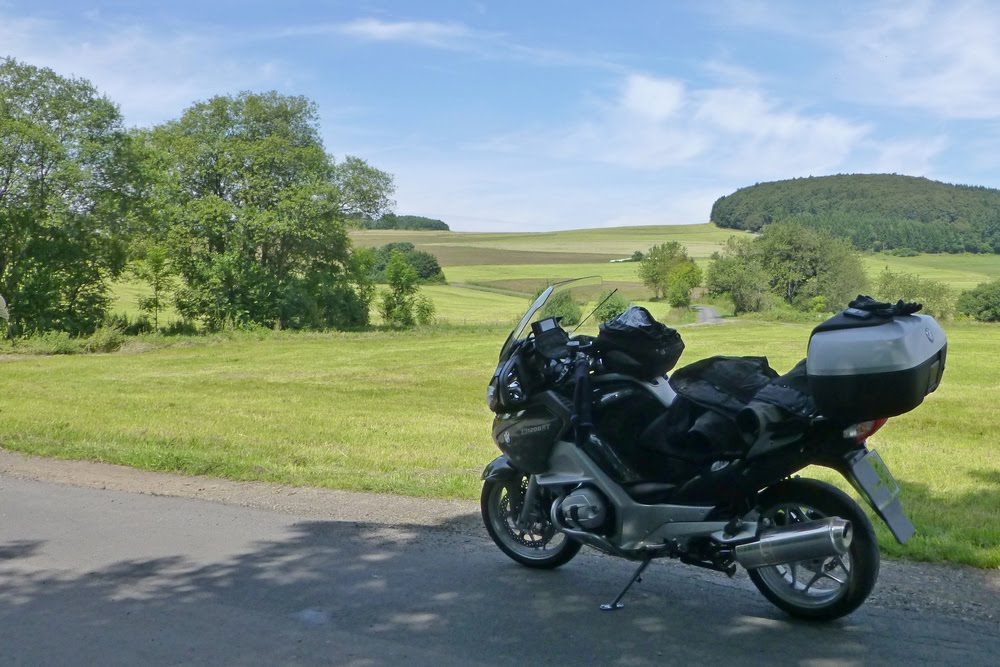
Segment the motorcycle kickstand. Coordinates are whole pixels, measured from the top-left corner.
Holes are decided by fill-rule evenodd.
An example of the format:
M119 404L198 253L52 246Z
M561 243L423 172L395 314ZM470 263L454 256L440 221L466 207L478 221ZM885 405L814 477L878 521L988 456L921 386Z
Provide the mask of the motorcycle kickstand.
M624 596L634 583L641 582L641 575L651 562L652 558L647 558L641 562L634 574L616 598L610 603L601 604L600 609L604 611L612 611L620 609L625 606L620 602Z

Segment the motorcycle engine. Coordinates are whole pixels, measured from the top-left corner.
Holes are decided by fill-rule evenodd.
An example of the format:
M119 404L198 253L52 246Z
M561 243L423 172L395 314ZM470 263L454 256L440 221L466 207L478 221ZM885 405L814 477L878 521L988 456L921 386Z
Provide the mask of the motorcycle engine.
M559 510L563 521L568 527L583 530L596 530L605 525L609 514L607 504L603 495L595 489L583 487L572 492L560 503Z

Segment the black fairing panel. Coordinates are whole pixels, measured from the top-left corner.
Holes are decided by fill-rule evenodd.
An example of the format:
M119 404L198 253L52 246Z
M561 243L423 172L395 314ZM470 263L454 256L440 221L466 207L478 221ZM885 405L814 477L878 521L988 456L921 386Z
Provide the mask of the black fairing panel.
M512 464L518 469L530 474L537 474L547 471L549 457L556 442L566 437L571 427L570 419L571 410L566 401L553 392L547 391L537 395L520 411L496 415L493 424L493 439L502 452L508 456Z

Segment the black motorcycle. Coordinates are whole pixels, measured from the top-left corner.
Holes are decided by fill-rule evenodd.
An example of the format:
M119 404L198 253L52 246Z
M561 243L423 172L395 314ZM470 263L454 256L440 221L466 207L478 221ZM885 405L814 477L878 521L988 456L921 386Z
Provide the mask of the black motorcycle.
M486 396L494 418L493 437L502 454L484 469L481 508L486 529L500 549L519 564L534 568L555 568L571 560L584 544L639 563L636 572L618 596L601 609L615 609L652 560L666 557L733 575L740 564L766 598L792 616L825 621L841 617L860 606L875 586L880 564L876 535L867 516L851 497L826 482L792 476L809 465L825 466L843 474L902 544L915 532L899 502L899 487L883 461L865 442L890 417L915 408L940 382L945 363L946 337L933 318L914 314L917 304L884 304L865 297L812 331L806 360L782 376L757 357L712 357L678 369L666 378L684 347L679 335L637 307L602 325L597 336L571 335L550 312L560 293L593 283L587 279L552 285L537 298L505 341Z

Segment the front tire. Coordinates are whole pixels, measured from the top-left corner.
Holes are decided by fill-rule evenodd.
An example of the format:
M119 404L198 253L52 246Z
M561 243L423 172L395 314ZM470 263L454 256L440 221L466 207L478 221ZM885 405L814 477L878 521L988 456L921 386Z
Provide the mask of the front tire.
M750 579L766 598L791 616L815 621L829 621L849 614L864 602L872 590L878 577L880 562L877 540L871 522L855 501L832 485L809 479L795 479L782 482L764 491L757 500L762 519L768 519L777 527L834 516L851 521L854 536L845 556L788 563L749 570Z
M551 499L546 491L540 490L536 506L532 511L532 524L524 530L517 525L528 483L528 475L517 473L504 479L496 480L487 480L484 484L481 497L481 512L486 530L495 543L508 557L527 567L541 569L553 569L566 563L578 553L582 545L558 531L549 518Z

